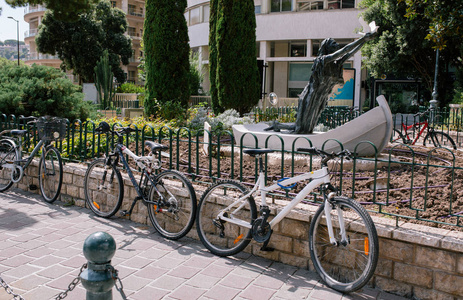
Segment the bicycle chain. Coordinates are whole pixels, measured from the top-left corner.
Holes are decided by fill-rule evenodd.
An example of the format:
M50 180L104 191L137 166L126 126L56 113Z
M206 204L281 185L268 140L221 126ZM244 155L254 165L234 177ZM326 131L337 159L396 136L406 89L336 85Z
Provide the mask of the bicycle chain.
M13 299L18 300L25 300L21 295L14 293L13 289L0 277L0 284L5 290L8 294L13 295Z

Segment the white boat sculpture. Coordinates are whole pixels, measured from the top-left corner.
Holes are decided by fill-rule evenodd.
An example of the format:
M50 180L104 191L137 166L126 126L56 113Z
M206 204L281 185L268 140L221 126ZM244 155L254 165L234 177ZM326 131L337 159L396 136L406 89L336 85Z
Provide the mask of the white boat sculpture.
M282 132L264 131L269 125L264 123L241 125L233 125L233 132L237 145L241 145L253 148L268 148L281 151L283 149L289 151L295 150L300 147L312 147L322 148L328 152L341 150L340 142L344 149L348 149L352 152L356 152L359 156L373 156L380 153L390 140L393 130L393 122L391 112L384 95L377 97L378 106L345 124L327 132L315 132L311 134L294 134Z

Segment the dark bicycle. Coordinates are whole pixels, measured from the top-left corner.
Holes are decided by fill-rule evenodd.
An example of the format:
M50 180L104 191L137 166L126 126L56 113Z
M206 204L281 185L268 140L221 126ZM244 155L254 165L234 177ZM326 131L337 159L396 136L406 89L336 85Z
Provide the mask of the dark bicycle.
M52 203L59 197L63 179L63 165L59 150L54 147L51 142L64 139L66 132L67 123L65 119L47 116L38 118L34 117L19 118L27 125L36 124L38 135L40 140L34 148L29 156L23 159L23 137L30 131L26 129L19 129L5 130L0 133L1 138L0 143L0 192L6 191L15 183L19 182L25 176L25 171L31 163L36 155L41 151L40 157L38 174L40 190L45 201ZM29 188L33 190L38 188L34 184L30 184Z
M195 191L190 181L178 171L172 170L164 171L156 175L155 171L161 169L161 162L156 157L169 147L147 140L144 145L151 149L148 156L137 156L124 145L124 136L136 130L130 127L116 127L112 131L108 123L102 122L95 131L100 134L111 134L111 138L117 137L117 143L111 151L105 158L97 159L89 165L84 181L84 187L86 202L90 209L98 216L108 218L114 215L120 208L123 202L124 190L123 178L120 171L119 162L121 162L136 191L137 195L133 201L129 210L121 210L121 216L127 216L131 214L139 199L148 207L148 215L154 227L165 238L175 240L185 236L191 229L195 221L197 203ZM137 180L125 157L126 155L132 158L141 171L141 177Z

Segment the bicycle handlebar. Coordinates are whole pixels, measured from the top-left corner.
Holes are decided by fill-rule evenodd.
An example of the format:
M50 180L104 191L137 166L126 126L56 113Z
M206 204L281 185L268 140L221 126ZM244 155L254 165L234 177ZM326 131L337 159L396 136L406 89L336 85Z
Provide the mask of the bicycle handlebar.
M22 121L23 121L27 124L29 124L37 122L38 118L39 117L30 116L28 117L20 117L19 120Z
M96 133L99 134L104 134L109 132L117 135L118 136L136 131L137 130L130 127L131 126L123 127L115 126L114 129L116 130L111 130L111 129L110 125L106 122L101 122L99 126L95 130Z
M297 148L298 153L299 152L304 152L322 157L322 161L326 162L334 158L340 157L344 157L345 158L350 159L354 158L354 155L347 149L345 149L337 153L333 152L329 153L323 150L313 147L311 148Z

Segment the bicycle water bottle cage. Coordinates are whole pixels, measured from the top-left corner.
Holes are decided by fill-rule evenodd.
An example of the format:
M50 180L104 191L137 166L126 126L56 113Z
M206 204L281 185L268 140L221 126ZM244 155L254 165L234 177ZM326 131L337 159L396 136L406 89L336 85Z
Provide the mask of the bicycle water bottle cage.
M289 178L285 177L287 178L283 178L277 181L277 185L284 189L289 189L287 190L294 188L297 184L298 183L294 183L294 184L289 186L285 186L279 183L287 179L291 179Z

